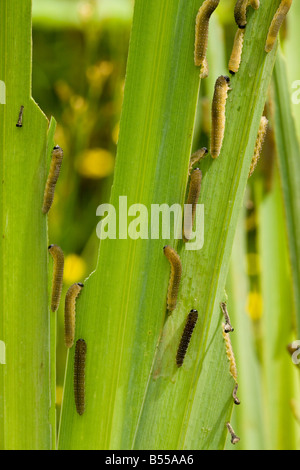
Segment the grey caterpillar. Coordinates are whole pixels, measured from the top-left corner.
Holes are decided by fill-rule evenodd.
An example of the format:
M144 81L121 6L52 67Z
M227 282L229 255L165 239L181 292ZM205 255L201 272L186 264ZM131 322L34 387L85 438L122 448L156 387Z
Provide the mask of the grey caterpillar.
M83 414L85 410L85 366L87 347L86 342L82 339L78 339L76 343L75 349L74 366L74 394L76 410L79 415Z

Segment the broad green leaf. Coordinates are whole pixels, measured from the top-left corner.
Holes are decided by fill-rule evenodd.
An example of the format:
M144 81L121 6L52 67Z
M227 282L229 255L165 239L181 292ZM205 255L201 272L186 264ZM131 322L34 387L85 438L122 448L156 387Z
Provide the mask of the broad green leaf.
M300 223L299 219L300 207L300 162L299 158L300 152L296 131L294 119L291 110L291 97L286 74L285 62L281 54L279 53L274 71L274 111L273 115L275 136L284 202L285 212L285 221L287 229L289 245L289 252L292 269L292 277L298 336L300 335L300 232Z
M298 372L287 351L287 346L292 340L293 309L291 276L287 248L286 231L283 223L284 215L282 200L277 171L273 183L272 191L265 196L261 202L259 212L259 251L262 269L261 274L261 282L263 306L263 314L261 322L261 334L263 339L262 350L262 378L263 388L264 418L266 433L266 449L289 450L297 449L296 428L296 423L292 413L290 404L295 392L295 386Z
M269 25L279 2L263 2L259 11L250 11L240 72L232 80L232 89L226 105L226 131L221 154L215 162L209 156L201 164L203 182L200 200L205 206L205 245L200 251L188 251L182 242L167 238L155 240L109 239L101 241L97 268L85 283L85 287L77 303L76 339L84 338L87 344L86 381L86 412L82 417L76 414L73 392L74 347L70 350L67 367L59 441L59 448L122 449L193 449L224 448L227 433L225 423L231 416L234 381L230 375L221 328L222 319L219 304L224 298L224 290L233 240L243 198L258 128L274 64L276 49L268 55L263 51ZM184 203L199 82L199 70L193 65L194 25L199 2L176 0L161 2L136 0L129 56L114 182L110 201L119 213L119 196L127 196L128 205L142 203L150 210L152 204ZM162 248L167 243L175 247L182 259L183 275L177 307L171 316L166 317L166 298L170 269ZM199 310L199 318L183 368L176 370L174 361L185 317L192 308Z
M50 315L48 306L47 241L47 227L46 216L42 214L43 195L46 178L46 156L50 157L53 135L49 133L49 145L47 149L47 131L48 121L31 97L31 0L2 0L0 4L0 48L1 52L0 79L5 85L5 100L1 100L0 108L1 186L0 184L1 230L0 261L1 277L0 300L0 338L6 344L6 365L0 365L0 448L5 449L48 449L53 447L55 432L54 410L55 404L53 400L54 395L55 379L50 363L50 324L55 321ZM21 105L24 106L23 127L16 127Z
M245 226L245 210L242 210L235 237L233 247L229 274L226 286L226 290L228 297L228 309L231 321L234 331L231 335L232 343L237 365L238 377L238 396L241 402L240 406L234 408L233 417L233 424L238 433L241 440L239 444L239 450L260 450L264 449L265 436L264 423L262 386L261 379L261 366L258 354L256 348L256 322L252 321L247 310L249 287L249 279L247 273L247 244ZM229 438L226 445L227 449L232 448Z
M299 20L300 12L300 3L295 1L294 0L291 9L287 18L286 31L286 38L284 42L284 54L286 58L286 65L288 78L286 81L286 91L289 91L291 98L290 106L295 120L295 124L298 140L300 139L300 64L298 58L299 56L298 51L298 47L300 40Z

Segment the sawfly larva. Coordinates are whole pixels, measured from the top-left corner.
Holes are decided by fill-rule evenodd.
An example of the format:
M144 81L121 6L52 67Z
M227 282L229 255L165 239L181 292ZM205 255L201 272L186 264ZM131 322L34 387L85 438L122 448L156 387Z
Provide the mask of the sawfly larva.
M183 234L183 239L185 243L190 240L192 233L193 226L195 218L197 205L200 193L201 187L202 178L202 174L201 169L197 168L192 171L190 179L189 191L186 205L192 205L192 211L185 211L184 225Z
M260 0L249 0L249 4L250 4L252 8L256 10L259 9L260 5Z
M42 211L45 215L50 210L54 197L55 188L59 175L63 157L63 151L58 145L53 148L52 154L49 173L45 188L44 194L44 198Z
M53 258L54 265L53 272L52 290L51 303L51 309L54 313L58 309L60 301L62 289L63 282L64 260L64 255L62 249L57 245L51 244L48 249Z
M202 67L201 78L207 77L208 73L208 66L206 57L208 42L209 23L210 17L215 10L219 4L220 0L205 0L199 10L196 18L195 35L194 62L196 66Z
M191 310L187 318L185 326L180 342L179 346L177 351L176 360L177 367L181 367L183 364L184 359L191 339L192 334L198 319L198 311L196 310Z
M83 414L85 410L85 366L87 346L85 341L83 339L79 339L76 343L75 349L74 366L74 394L76 410L79 415Z
M234 74L238 72L240 66L241 60L244 41L245 31L245 29L238 29L235 36L234 43L231 55L228 66L230 74L234 75Z
M211 141L211 152L212 158L217 158L220 153L223 141L225 129L225 110L228 91L232 89L229 87L230 81L229 77L225 76L221 76L216 80L212 106L212 118Z
M247 22L247 9L249 5L254 9L256 10L259 8L260 4L259 0L237 0L236 5L235 3L234 15L236 23L240 29L242 29L246 28Z
M269 29L265 46L265 50L268 54L273 48L275 43L280 29L292 4L292 0L282 0L273 18Z
M65 331L65 344L67 348L71 348L73 346L75 334L76 309L76 300L83 287L84 287L82 283L75 283L69 288L66 294L65 301L65 315L64 319Z
M260 124L256 141L254 152L251 163L250 170L248 176L249 177L252 175L256 167L259 160L262 148L265 138L267 132L268 124L268 119L264 116L262 116L260 123Z
M171 269L171 273L169 283L167 298L167 307L169 311L173 311L176 307L178 294L180 283L182 271L182 266L180 258L176 251L168 245L163 248L165 256L166 256L170 263Z
M226 351L227 357L229 361L230 365L230 372L236 383L237 381L237 370L235 358L233 351L231 342L230 337L225 331L225 326L223 323L222 326L223 337L225 341Z

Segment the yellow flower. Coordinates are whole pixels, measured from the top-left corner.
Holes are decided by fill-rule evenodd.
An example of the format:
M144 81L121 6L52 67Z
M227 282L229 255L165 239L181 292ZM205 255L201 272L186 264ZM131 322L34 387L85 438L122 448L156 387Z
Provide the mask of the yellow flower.
M86 273L86 264L82 257L81 257L76 254L70 254L65 257L64 272L64 280L65 284L71 284L75 282L79 282L82 281Z
M106 150L99 148L87 150L80 156L77 166L77 170L84 178L98 179L106 177L113 173L114 165L114 158L112 154Z
M262 317L263 307L263 302L261 294L255 291L248 293L247 305L246 310L251 319L255 321L260 319Z
M59 407L60 406L62 402L63 388L62 386L56 386L56 403Z

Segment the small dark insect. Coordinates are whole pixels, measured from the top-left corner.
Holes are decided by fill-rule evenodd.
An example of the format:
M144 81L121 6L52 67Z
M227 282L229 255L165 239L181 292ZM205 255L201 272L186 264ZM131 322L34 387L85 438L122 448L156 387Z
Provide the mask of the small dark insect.
M235 433L230 423L228 422L227 421L226 425L229 432L231 436L231 442L233 445L237 444L240 440L240 439Z
M176 251L167 244L163 249L165 255L169 261L171 266L171 273L168 290L167 299L167 307L169 311L173 311L176 307L178 294L180 283L182 271L182 266L180 258Z
M78 339L76 343L75 349L74 368L74 394L76 410L79 415L83 414L85 410L85 366L87 346L85 341L82 339Z
M50 210L54 197L55 188L59 175L63 157L63 151L58 145L53 148L49 173L44 193L44 199L42 211L45 215Z
M226 303L225 302L221 302L220 306L224 316L225 320L224 331L225 333L232 332L235 330L232 328L228 312Z
M53 275L52 288L51 309L54 313L58 309L60 301L62 289L63 280L64 260L64 255L62 249L57 245L51 244L48 249L53 258L54 264Z
M236 405L240 405L240 401L238 397L237 396L238 386L237 382L234 388L232 396L233 395L234 404L235 403Z
M177 367L181 367L183 364L184 359L191 339L192 334L198 319L198 311L196 310L191 310L187 318L185 326L180 342L179 346L177 351L176 360Z
M187 212L184 222L183 239L185 243L190 240L191 236L196 213L196 209L198 201L200 194L202 178L202 173L200 169L196 168L191 174L189 190L187 201L187 205L192 205L192 213Z
M265 47L265 51L268 53L272 50L276 41L279 31L292 4L292 0L282 0L274 16L269 29L268 33Z
M22 127L23 115L24 107L23 104L20 108L20 110L18 120L16 126L16 127L20 127L18 128Z
M82 283L75 283L69 288L66 294L65 301L65 315L64 319L65 325L65 344L67 348L71 348L73 346L75 334L75 330L76 312L75 307L76 299L84 286Z

